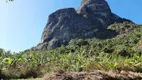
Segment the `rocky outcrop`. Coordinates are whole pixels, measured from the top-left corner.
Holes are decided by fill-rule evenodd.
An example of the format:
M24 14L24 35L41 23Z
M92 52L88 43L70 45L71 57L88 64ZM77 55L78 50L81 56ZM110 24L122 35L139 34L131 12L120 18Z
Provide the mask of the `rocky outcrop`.
M42 35L41 44L37 46L38 48L38 50L49 49L53 49L62 45L67 45L71 39L78 38L88 38L97 37L102 38L107 37L111 37L116 35L115 32L106 30L109 25L115 23L121 23L125 21L129 21L130 20L120 18L120 17L111 12L110 8L106 1L104 0L83 0L79 9L77 10L76 10L73 8L67 8L58 10L50 15L49 16L48 22L44 30ZM44 43L48 43L48 45L44 45ZM47 46L46 48L44 47ZM103 37L101 37L102 35ZM38 47L39 46L41 47Z
M92 37L94 37L90 35L95 31L95 29L91 23L86 19L80 15L76 13L75 9L71 8L65 8L67 9L62 9L55 12L49 16L49 19L47 24L44 30L42 37L42 43L47 42L49 42L49 44L48 48L54 48L61 45L61 44L65 44L70 40L73 38L79 37L77 38L79 38L91 36ZM90 31L90 33L87 32ZM88 26L90 27L87 27Z
M108 27L110 24L117 23L121 23L127 20L125 19L123 19L116 15L117 14L112 13L110 8L106 1L104 0L83 0L80 7L77 11L78 13L87 18L90 22L95 23L92 25L98 26L102 29L103 27L103 29Z

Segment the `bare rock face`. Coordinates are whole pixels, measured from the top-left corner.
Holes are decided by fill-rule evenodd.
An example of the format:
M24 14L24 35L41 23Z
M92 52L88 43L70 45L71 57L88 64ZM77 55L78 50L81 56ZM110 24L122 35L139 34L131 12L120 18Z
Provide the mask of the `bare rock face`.
M95 30L95 28L97 29L96 27L91 24L93 23L91 23L86 19L80 15L76 13L75 9L71 8L66 8L68 9L62 9L55 12L49 16L49 19L47 25L44 30L42 37L42 43L46 42L50 43L48 45L48 49L56 48L57 47L61 45L62 44L66 44L72 39L78 37L78 38L93 37L92 34ZM90 33L88 32L89 30L90 32Z
M58 47L62 45L67 45L71 39L78 38L85 38L100 37L101 35L106 36L112 36L117 35L113 32L109 31L106 30L109 25L115 23L121 23L125 21L129 21L130 20L123 19L116 15L112 13L109 6L105 0L83 0L80 7L77 11L73 8L67 8L58 10L50 15L49 16L48 22L43 32L41 41L41 45L39 45L40 47L36 46L38 47L38 50L53 49ZM44 43L48 43L48 45L44 45ZM47 46L46 48L44 47Z
M93 25L97 26L101 26L98 28L107 28L110 24L117 23L121 23L127 20L123 19L116 15L112 13L110 8L106 1L104 0L83 0L80 7L77 11L78 13L87 18L90 22L94 23Z

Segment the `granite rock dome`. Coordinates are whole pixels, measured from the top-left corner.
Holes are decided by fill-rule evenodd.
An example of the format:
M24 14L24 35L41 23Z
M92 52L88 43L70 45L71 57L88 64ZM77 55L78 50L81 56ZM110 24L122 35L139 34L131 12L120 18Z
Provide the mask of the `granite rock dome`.
M58 10L53 13L49 15L48 21L46 25L42 34L41 42L36 48L36 50L39 50L52 49L56 48L62 45L67 45L70 41L71 39L80 38L90 38L95 37L104 38L101 36L106 36L111 37L117 35L112 31L110 31L106 30L109 25L115 23L122 23L126 21L132 22L131 21L120 17L113 13L112 13L110 8L108 4L105 0L82 0L81 6L80 6L78 10L76 10L73 8L67 8Z

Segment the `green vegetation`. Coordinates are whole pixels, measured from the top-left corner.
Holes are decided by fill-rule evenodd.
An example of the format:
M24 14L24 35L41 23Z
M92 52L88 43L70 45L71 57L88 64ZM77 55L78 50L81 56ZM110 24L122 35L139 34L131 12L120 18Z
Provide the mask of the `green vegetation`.
M70 45L66 46L62 46L58 48L53 50L37 51L28 51L16 53L14 54L9 51L5 51L2 49L0 49L0 78L15 78L13 79L20 78L32 78L41 77L47 73L60 71L61 70L69 72L77 72L86 71L101 70L106 71L113 70L119 72L123 70L125 71L142 72L142 26L129 23L125 23L123 24L114 24L110 26L107 28L117 32L121 32L122 28L124 29L124 33L122 35L122 33L115 37L110 39L99 39L95 38L89 39L75 39L70 42ZM129 28L128 30L128 24L131 28L132 29Z

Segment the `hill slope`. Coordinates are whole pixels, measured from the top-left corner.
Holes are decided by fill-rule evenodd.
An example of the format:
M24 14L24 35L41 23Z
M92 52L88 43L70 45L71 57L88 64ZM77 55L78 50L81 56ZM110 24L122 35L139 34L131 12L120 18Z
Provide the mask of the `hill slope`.
M63 71L66 72L91 72L97 70L110 71L110 70L115 72L116 73L121 74L122 71L132 72L136 72L142 73L142 25L138 25L130 23L121 23L116 24L112 24L107 28L116 31L119 35L113 38L107 39L99 39L95 38L87 39L75 39L70 42L70 45L65 46L63 45L60 47L56 49L51 50L33 51L27 51L15 54L12 55L10 52L0 51L1 55L0 60L2 61L0 64L0 77L3 78L23 78L36 77L40 77L48 73ZM120 79L117 80L121 80L121 77Z

